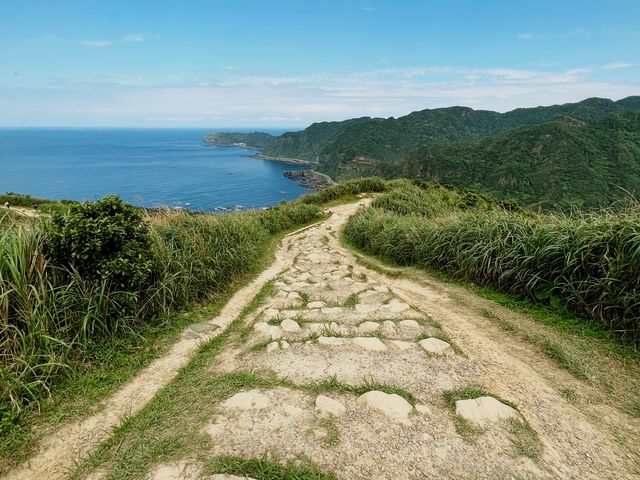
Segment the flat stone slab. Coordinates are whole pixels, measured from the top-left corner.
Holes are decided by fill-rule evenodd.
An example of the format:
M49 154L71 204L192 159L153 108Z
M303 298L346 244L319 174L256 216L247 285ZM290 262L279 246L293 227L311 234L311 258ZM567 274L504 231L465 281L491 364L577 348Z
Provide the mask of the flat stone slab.
M220 326L215 324L209 323L194 323L189 326L190 329L197 333L201 333L216 330L220 328Z
M376 331L380 328L380 324L376 322L369 321L365 321L358 326L358 329L363 332L368 333Z
M435 338L428 338L418 341L419 344L426 352L437 355L449 356L453 356L455 353L453 349L450 344L442 340Z
M401 313L406 311L410 309L411 308L408 304L402 303L391 303L384 306L385 310L391 313Z
M307 308L312 309L318 309L325 308L326 306L326 304L324 302L320 301L314 301L307 304Z
M352 339L352 342L356 345L367 350L374 351L383 351L387 349L385 345L379 338L375 337L357 337Z
M257 390L246 391L237 393L223 402L222 401L222 406L226 408L233 408L245 410L256 409L263 409L268 407L271 403L269 397L261 393Z
M322 395L318 395L315 402L316 408L320 412L332 415L338 416L343 414L347 409L338 401L329 397Z
M334 346L343 345L346 343L346 339L341 337L320 336L318 339L318 343L323 345L327 345Z
M389 394L379 391L369 391L359 397L357 402L370 408L378 411L391 418L398 420L406 420L409 414L413 411L413 407L402 397L396 394Z
M280 315L280 311L277 309L271 308L267 308L263 313L263 318L268 321L278 317Z
M460 415L467 420L480 425L484 425L504 419L514 418L521 419L520 414L513 408L490 396L483 396L475 399L459 400L455 402L456 408L456 414Z
M280 326L284 332L293 333L299 332L301 329L300 325L295 321L290 319L286 319L286 320L281 321Z
M258 322L254 324L254 330L269 337L273 340L277 340L283 336L283 332L281 328L277 326L273 325L269 325L268 323L264 322Z
M421 328L418 322L414 320L403 320L398 323L398 325L402 328L417 329Z

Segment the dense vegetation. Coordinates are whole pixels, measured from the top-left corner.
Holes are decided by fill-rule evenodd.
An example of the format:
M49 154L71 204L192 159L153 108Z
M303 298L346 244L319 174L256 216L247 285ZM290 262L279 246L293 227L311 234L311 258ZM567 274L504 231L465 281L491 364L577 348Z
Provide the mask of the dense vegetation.
M0 194L0 207L4 206L5 202L14 207L37 208L40 212L51 213L64 211L71 205L75 204L76 202L68 200L62 200L60 201L44 199L39 198L28 195L9 192L4 194ZM0 211L0 214L6 212Z
M603 212L570 216L559 214L536 214L496 203L478 195L462 194L434 185L424 184L417 186L405 181L397 181L390 185L393 189L376 199L370 208L364 209L349 220L345 230L347 239L365 251L404 265L417 265L436 269L457 278L466 279L518 297L567 309L591 318L605 328L640 343L640 212L637 208L618 213Z
M559 117L553 121L542 125L520 128L478 140L425 147L413 153L408 161L394 169L408 176L435 180L442 184L489 193L500 198L511 198L532 208L569 210L575 207L584 209L608 206L630 194L640 194L640 112L625 112L610 115L598 120L586 122L572 117Z
M0 426L10 428L24 404L39 399L56 379L64 377L72 364L91 364L91 345L122 334L144 322L154 322L163 314L225 289L259 265L273 234L308 222L319 216L319 206L297 202L292 202L266 211L241 213L222 216L173 212L153 212L142 218L141 213L111 196L97 202L79 204L71 208L68 214L17 223L5 222L0 230L0 346Z
M219 215L157 210L143 212L113 197L72 205L64 212L32 218L6 211L0 214L0 363L0 436L12 430L19 421L22 410L47 395L56 384L77 372L92 368L100 351L110 352L120 339L137 335L151 324L167 325L173 318L170 313L208 299L212 295L219 297L262 265L277 234L318 219L324 203L359 193L382 190L386 184L378 179L361 179L328 188L317 196L312 195L265 210Z
M485 192L502 199L514 199L532 207L569 209L574 206L587 208L607 206L627 195L640 193L640 136L640 97L629 97L615 102L607 99L592 98L576 103L543 107L517 109L504 114L462 107L452 107L418 111L402 117L385 119L364 117L345 121L316 123L302 131L285 133L262 147L266 155L299 158L318 162L317 170L339 180L374 175L390 178L405 177L425 178L449 185Z

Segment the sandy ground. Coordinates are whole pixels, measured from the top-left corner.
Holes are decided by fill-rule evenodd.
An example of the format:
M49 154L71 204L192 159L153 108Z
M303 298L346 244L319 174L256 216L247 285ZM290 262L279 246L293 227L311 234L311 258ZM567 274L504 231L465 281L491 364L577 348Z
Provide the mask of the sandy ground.
M108 434L108 430L128 414L136 414L176 373L202 341L222 331L269 279L275 279L276 292L248 320L254 327L247 343L224 349L215 368L217 372L268 369L294 383L305 384L333 377L352 386L372 382L403 387L415 396L418 402L408 415L398 416L363 403L356 394L326 393L343 407L335 416L317 410L316 396L299 389L277 388L242 393L246 396L222 403L203 430L213 438L211 455L236 455L260 458L266 451L286 460L304 456L341 479L520 478L640 479L638 444L640 421L604 404L573 405L559 393L558 385L571 386L579 395L583 385L536 350L490 324L472 303L484 302L463 289L438 282L419 283L403 278L390 278L359 265L338 240L338 230L361 205L357 203L333 208L334 215L326 221L285 238L271 267L233 297L220 316L211 321L222 328L197 336L188 331L168 355L158 360L107 401L99 414L65 427L43 442L40 453L22 468L11 473L7 479L64 479L64 472ZM443 392L470 384L479 384L517 406L520 414L538 434L543 449L537 461L517 454L513 436L505 420L488 423L472 443L464 439L457 430L454 417L443 401ZM426 353L417 340L437 334L439 330L428 322L408 323L428 317L437 320L459 350L451 356ZM189 459L175 459L174 463L158 466L150 473L150 479L199 478L199 465L189 465ZM256 350L250 347L269 342L269 347ZM343 303L357 293L357 302Z

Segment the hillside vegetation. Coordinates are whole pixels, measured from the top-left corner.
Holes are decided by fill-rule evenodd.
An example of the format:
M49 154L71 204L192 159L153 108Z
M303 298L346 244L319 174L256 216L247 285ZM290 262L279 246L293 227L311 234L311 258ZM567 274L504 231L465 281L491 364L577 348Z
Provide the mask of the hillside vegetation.
M601 326L640 344L640 210L636 208L618 213L602 212L569 216L561 214L537 214L502 205L473 194L463 194L432 184L412 184L407 181L394 181L387 186L391 190L376 199L370 207L361 211L350 219L345 229L346 238L364 251L404 265L415 265L436 269L456 278L467 279L517 297L569 310L591 318Z
M629 97L618 101L598 98L591 98L577 103L531 108L522 108L503 113L460 107L421 110L399 118L360 118L339 122L315 123L302 131L286 133L261 146L266 155L306 159L318 163L317 170L339 180L376 175L388 178L411 177L430 179L446 185L463 187L490 194L503 199L515 199L531 207L549 209L589 208L606 206L626 196L639 193L640 147L639 126L640 97Z

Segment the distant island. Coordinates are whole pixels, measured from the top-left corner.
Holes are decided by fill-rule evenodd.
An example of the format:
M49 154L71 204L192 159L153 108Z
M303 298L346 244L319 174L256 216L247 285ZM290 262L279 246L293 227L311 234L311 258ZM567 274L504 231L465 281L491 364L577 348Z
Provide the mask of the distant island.
M275 136L262 132L240 133L217 132L205 137L205 141L218 145L259 149L258 157L297 163L314 163L314 170L338 180L376 175L386 178L412 177L435 181L447 186L467 188L503 199L515 200L531 208L551 209L592 208L607 206L629 195L640 196L640 95L617 100L590 98L577 103L517 109L503 113L458 106L417 111L401 117L378 118L364 117L334 122L315 123L303 130Z

